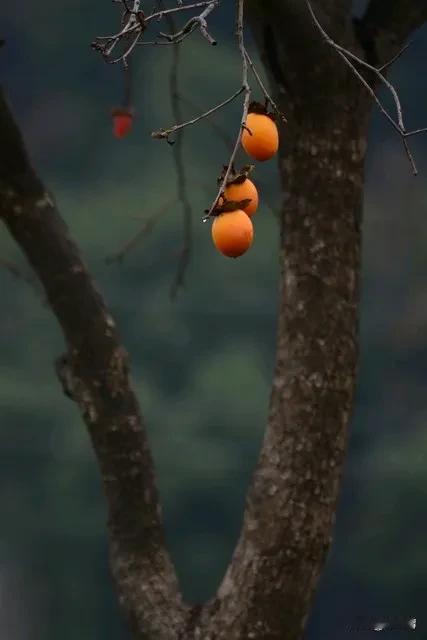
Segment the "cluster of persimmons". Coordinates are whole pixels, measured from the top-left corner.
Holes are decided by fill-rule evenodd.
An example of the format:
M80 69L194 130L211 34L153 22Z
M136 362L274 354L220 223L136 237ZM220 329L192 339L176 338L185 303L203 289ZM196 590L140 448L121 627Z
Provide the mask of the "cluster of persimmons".
M254 230L252 218L258 210L259 200L257 188L249 176L254 167L250 166L245 167L239 172L235 172L234 165L229 172L226 165L218 180L218 184L223 184L225 176L228 174L224 190L211 214L213 218L212 229L212 239L217 250L222 254L228 257L237 258L244 254L252 245L254 237ZM242 130L240 141L243 148L250 158L261 162L269 160L277 153L279 146L279 132L274 117L265 106L254 101L249 108L245 125ZM113 133L116 138L124 138L130 131L133 124L133 111L128 108L118 108L113 111Z
M257 188L252 180L248 176L253 167L246 167L237 174L233 169L229 174L223 194L220 198L213 212L212 237L214 245L219 252L228 257L236 258L244 254L252 246L254 235L254 229L252 219L258 209L259 199ZM279 134L273 115L269 113L265 107L257 103L252 103L241 135L241 144L246 153L253 159L257 161L265 161L270 159L277 153L279 146ZM221 185L228 168L226 166L222 175L218 180Z

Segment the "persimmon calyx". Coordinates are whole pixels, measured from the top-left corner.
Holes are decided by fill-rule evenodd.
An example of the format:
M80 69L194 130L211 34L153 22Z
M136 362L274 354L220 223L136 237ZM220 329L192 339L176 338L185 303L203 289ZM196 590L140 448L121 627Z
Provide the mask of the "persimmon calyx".
M251 102L248 109L248 113L255 113L260 115L264 115L268 117L275 122L277 119L275 113L268 110L269 103L267 99L265 104L255 101Z
M251 203L252 199L248 198L244 199L240 201L226 200L223 194L220 198L219 203L215 207L212 213L212 216L216 216L220 215L224 213L231 212L238 210L242 210L246 207Z
M231 170L226 183L226 187L233 184L243 184L255 168L255 165L246 165L238 171L235 170L234 166L232 166ZM217 180L218 185L222 184L223 181L227 173L228 167L227 165L223 165L223 170L221 174Z

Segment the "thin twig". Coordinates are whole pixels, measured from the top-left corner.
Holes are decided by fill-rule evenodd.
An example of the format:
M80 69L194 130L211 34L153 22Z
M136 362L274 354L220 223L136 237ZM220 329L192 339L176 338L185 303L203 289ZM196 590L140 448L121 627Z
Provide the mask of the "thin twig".
M406 51L412 44L412 41L410 41L404 45L400 51L387 62L379 68L379 71L383 73L395 63Z
M245 55L250 67L259 86L265 98L270 104L276 113L282 120L285 123L287 123L287 119L283 113L279 108L267 90L251 58L246 49L245 50Z
M195 9L208 6L213 3L218 4L220 0L206 0L186 5L183 5L179 2L179 6L174 8L161 10L157 12L152 14L146 18L146 22L147 22L156 18L161 19L165 16L178 13L178 12L188 10Z
M133 77L131 60L127 61L125 59L123 68L124 78L124 88L123 103L123 107L130 109L132 105L132 99Z
M164 138L169 139L172 134L188 126L193 125L197 123L201 120L208 117L217 111L221 109L233 101L244 91L244 87L240 87L235 93L219 104L205 112L194 118L186 122L179 124L174 125L168 129L162 129L155 131L151 134L153 138L161 139Z
M164 38L170 42L179 43L197 29L199 29L204 38L212 45L216 45L217 43L208 32L206 19L211 12L218 6L218 0L212 0L212 1L199 16L191 17L180 31L170 34L160 32L160 36Z
M158 41L160 40L152 41L143 41L145 40L138 42L138 46L170 46L176 44L177 44L177 42L171 41Z
M411 130L411 131L405 133L405 138L425 133L427 133L427 127L423 127L415 130Z
M178 34L162 35L170 40L163 45L182 41L188 35L198 28L211 45L217 43L210 35L207 28L206 18L218 5L221 0L206 0L185 5L180 2L177 7L155 11L146 17L140 7L142 0L133 0L133 6L131 10L126 0L118 0L124 7L122 18L122 27L120 31L110 36L97 36L91 45L94 50L100 52L106 62L113 64L126 60L138 45L145 44L159 45L163 43L156 41L150 42L143 42L142 37L151 22L160 20L182 11L187 11L202 8L202 14L192 17ZM112 58L112 52L121 41L130 42L119 56Z
M132 52L143 33L145 29L145 21L144 16L140 8L141 0L133 0L133 7L131 11L127 4L126 0L122 0L124 11L122 15L122 30L113 36L101 36L96 38L92 45L93 48L101 53L105 61L112 64L122 61L126 65L126 59ZM119 56L113 59L110 57L117 44L122 41L130 42L124 52ZM134 34L133 40L129 38Z
M192 205L188 193L188 189L185 168L183 149L183 144L184 140L183 136L179 136L173 148L173 152L175 164L178 196L181 204L183 225L183 241L179 256L177 268L174 279L171 285L170 294L171 299L175 300L180 289L184 286L186 274L191 257L193 240L193 219L194 215ZM173 61L171 67L169 80L170 84L170 91L173 115L176 121L182 120L182 113L178 90L179 82L180 47L176 42L173 51ZM175 30L173 15L169 14L168 19L171 30Z
M228 133L213 119L209 119L209 125L213 131L215 131L217 134L223 141L226 147L231 151L234 145L234 141ZM189 105L188 106L192 109L200 112L201 110L200 106L192 99L189 99L186 95L185 97L182 93L178 96L182 103ZM239 96L242 91L242 87L239 90Z

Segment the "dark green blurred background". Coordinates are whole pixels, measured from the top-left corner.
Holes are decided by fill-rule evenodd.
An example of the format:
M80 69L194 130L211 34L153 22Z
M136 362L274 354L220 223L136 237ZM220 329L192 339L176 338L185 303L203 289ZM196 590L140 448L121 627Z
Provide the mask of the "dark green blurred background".
M150 235L119 265L106 266L105 258L138 230L143 220L177 193L171 146L150 138L150 131L173 123L169 95L170 48L140 48L135 59L135 104L138 116L132 136L118 142L111 135L110 109L121 102L122 79L119 68L108 66L88 47L93 37L115 31L119 11L107 0L28 1L22 4L3 3L0 9L0 35L8 41L0 56L0 75L25 136L35 164L57 201L115 315L132 360L132 369L155 457L169 543L186 596L197 601L211 596L220 581L238 535L246 490L258 452L266 418L275 347L278 264L278 226L271 209L263 204L256 219L256 241L253 250L237 262L220 257L211 246L209 227L198 222L214 196L216 175L228 158L227 149L207 121L185 132L185 163L195 217L194 251L185 289L173 305L168 296L181 244L181 210L177 202ZM421 174L414 179L398 139L376 113L372 120L366 185L361 360L356 408L335 537L308 631L309 640L338 639L357 615L417 617L419 628L427 629L423 616L427 589L427 428L427 288L427 138L412 141ZM2 300L0 327L0 640L126 640L128 636L117 609L107 566L106 513L94 457L77 410L62 394L51 364L63 350L62 337L50 313L27 286L0 269ZM221 46L213 50L196 34L182 46L181 92L204 109L221 100L238 87L240 62L233 41L233 5L227 0L210 25ZM427 27L393 69L411 127L427 125ZM281 199L275 162L256 169L262 197L278 213ZM214 121L234 137L241 111L237 103L218 115ZM27 268L5 231L0 236L1 256Z

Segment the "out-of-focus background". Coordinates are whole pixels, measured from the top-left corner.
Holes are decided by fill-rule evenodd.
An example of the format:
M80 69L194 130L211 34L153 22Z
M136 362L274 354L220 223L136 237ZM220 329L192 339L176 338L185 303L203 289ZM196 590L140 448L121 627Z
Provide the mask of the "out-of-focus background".
M282 202L275 162L257 168L262 204L256 219L256 241L252 250L237 262L220 257L211 246L209 227L199 220L215 193L216 175L228 158L228 149L207 120L185 132L185 165L195 222L194 250L185 289L173 305L168 296L182 242L180 204L172 205L149 236L120 265L107 265L105 258L136 232L146 218L177 194L172 147L150 138L150 131L173 123L169 95L170 47L140 48L134 62L136 122L132 135L119 141L112 137L110 110L121 102L122 78L119 67L107 66L89 46L94 37L116 31L119 10L106 0L88 3L78 0L31 2L1 4L1 34L8 41L0 56L0 75L27 141L35 165L52 192L117 320L132 361L133 376L144 414L157 467L168 540L187 599L201 600L213 594L229 560L240 527L245 493L257 457L266 418L275 347L278 266L277 213ZM373 115L366 180L363 291L361 315L361 367L349 451L333 547L321 583L307 636L309 640L338 639L358 615L418 617L418 627L424 627L427 560L425 533L427 526L427 331L427 138L412 141L421 174L414 179L399 141L377 113ZM128 635L117 608L108 572L105 506L92 450L75 406L62 395L51 364L65 347L52 315L29 287L0 269L0 638L10 640L128 640ZM197 33L182 45L180 93L204 109L232 94L240 81L240 62L233 39L233 3L226 1L209 24L220 45L211 49ZM410 127L427 125L427 31L424 27L390 74L400 91ZM218 114L214 122L232 136L236 135L241 108L237 102ZM28 269L6 232L0 233L0 256ZM186 117L195 111L184 106Z

